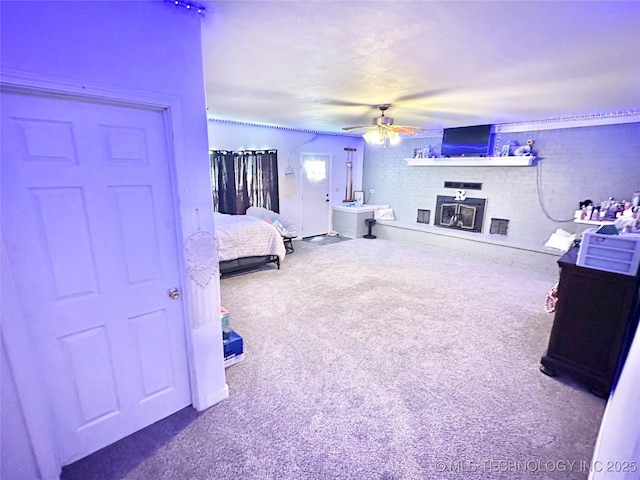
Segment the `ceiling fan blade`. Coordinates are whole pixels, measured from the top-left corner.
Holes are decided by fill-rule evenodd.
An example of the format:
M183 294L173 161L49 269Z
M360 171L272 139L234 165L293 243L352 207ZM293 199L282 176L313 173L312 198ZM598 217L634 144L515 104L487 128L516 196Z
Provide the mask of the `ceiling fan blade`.
M394 103L428 98L450 92L453 89L449 88L441 88L437 89L434 89L407 95L402 96L396 99Z
M394 125L393 131L406 135L414 136L420 131L426 131L426 129L422 128L415 127L395 126Z
M370 125L366 126L346 127L342 129L346 131L359 130L382 129L386 131L392 131L404 135L415 136L418 132L423 131L427 131L427 129L420 127L416 127L399 125L395 125Z
M393 132L406 135L414 136L420 131L426 131L426 129L421 127L404 125L398 125L393 123L393 118L384 116L385 111L390 107L390 104L383 104L375 106L380 110L381 114L380 116L373 119L371 125L346 127L341 128L346 131L357 130L364 130L377 129L382 132L383 131Z
M366 125L364 126L359 126L345 127L341 128L346 131L352 130L363 129L367 129L373 126L371 125Z
M407 125L398 124L394 124L390 127L395 128L399 128L416 130L421 131L426 131L427 129L422 127Z
M337 99L330 99L318 102L325 105L335 106L356 107L360 107L377 108L377 106L366 103L339 100Z

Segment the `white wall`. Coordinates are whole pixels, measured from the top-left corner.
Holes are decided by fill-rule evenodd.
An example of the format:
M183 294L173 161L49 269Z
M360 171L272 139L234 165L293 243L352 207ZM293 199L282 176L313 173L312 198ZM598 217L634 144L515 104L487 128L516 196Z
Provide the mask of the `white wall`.
M614 478L618 480L631 480L640 478L640 333L636 333L619 379L607 403L596 445L591 467L589 479L596 480Z
M173 152L179 202L182 235L185 239L198 230L213 232L208 153L206 110L202 61L200 15L162 0L128 1L4 1L0 2L2 80L24 78L25 82L60 85L60 89L77 93L114 92L114 96L162 98L170 102L173 130ZM198 392L194 399L202 408L226 397L228 391L225 382L219 317L215 313L219 311L219 280L215 278L208 292L210 324L191 332L192 365L197 365L197 374L191 378L192 385ZM2 478L25 479L56 477L58 472L44 471L33 460L33 450L27 443L13 440L35 434L23 422L4 420L24 417L24 399L14 386L25 384L17 380L17 370L3 371L2 426L11 425L9 431L2 431ZM189 312L193 311L195 292L185 291ZM10 458L19 459L23 468L16 472ZM10 343L6 350L10 356L15 350Z
M362 137L331 135L278 128L209 120L209 145L211 149L235 150L244 149L278 149L278 167L280 191L280 212L284 217L298 225L302 223L302 211L300 193L301 154L319 154L330 155L332 160L330 185L331 189L330 201L332 206L341 205L345 197L347 152L343 151L345 147L356 148L353 157L353 190L360 190L362 185L362 172L364 144ZM289 164L294 170L294 175L285 177L284 173ZM295 180L295 185L287 185L291 180Z

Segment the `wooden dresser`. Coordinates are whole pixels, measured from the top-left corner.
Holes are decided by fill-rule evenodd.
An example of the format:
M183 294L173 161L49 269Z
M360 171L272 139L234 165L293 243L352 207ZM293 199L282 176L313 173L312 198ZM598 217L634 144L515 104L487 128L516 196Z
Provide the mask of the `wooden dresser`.
M578 247L574 247L558 260L561 271L558 289L558 300L547 352L541 359L541 371L550 376L563 374L585 384L593 394L606 398L609 394L614 380L623 363L638 323L640 295L640 275L637 271L635 276L626 275L577 266Z

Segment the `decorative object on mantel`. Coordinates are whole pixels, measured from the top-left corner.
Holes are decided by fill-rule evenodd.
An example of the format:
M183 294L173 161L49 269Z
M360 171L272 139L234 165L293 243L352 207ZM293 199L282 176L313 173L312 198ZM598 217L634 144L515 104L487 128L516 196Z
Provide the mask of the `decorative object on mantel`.
M422 148L415 148L414 151L414 157L412 158L436 158L435 150L434 149L431 145L427 145L426 147Z
M353 188L352 181L353 159L353 153L358 149L349 147L345 147L344 149L347 153L347 160L346 164L347 172L346 186L344 203L349 203L353 202Z
M507 144L503 145L501 151L501 156L530 156L534 155L533 148L534 140L530 139L526 141L526 145L521 146L517 141L512 141Z
M363 126L343 127L343 130L366 130L363 137L367 143L371 143L386 147L387 143L393 145L397 145L401 139L400 134L415 136L420 131L427 131L424 128L404 125L394 125L394 119L390 117L385 117L384 113L390 106L390 104L377 105L382 114L378 117L372 119L371 125Z
M514 156L526 156L530 155L531 150L529 146L518 146L514 151Z

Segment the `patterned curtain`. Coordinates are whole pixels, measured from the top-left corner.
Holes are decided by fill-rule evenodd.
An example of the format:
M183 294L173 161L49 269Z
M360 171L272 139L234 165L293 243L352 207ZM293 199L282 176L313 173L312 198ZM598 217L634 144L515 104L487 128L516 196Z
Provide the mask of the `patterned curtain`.
M231 214L245 214L249 206L264 207L279 214L279 200L277 158L277 150L235 151L215 150L210 153L214 211Z

